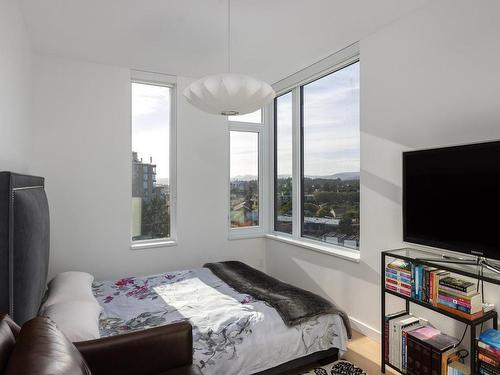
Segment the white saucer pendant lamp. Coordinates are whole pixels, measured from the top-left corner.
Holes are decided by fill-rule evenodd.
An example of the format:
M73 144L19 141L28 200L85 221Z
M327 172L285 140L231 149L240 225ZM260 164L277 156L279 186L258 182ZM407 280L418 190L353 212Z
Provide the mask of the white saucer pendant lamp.
M268 83L246 75L236 74L231 73L231 58L230 47L231 43L230 32L230 0L228 0L228 47L227 51L228 59L228 69L229 73L217 74L204 77L194 82L184 90L184 95L191 104L205 112L227 116L232 115L240 115L254 112L272 101L275 96L275 92Z
M207 76L194 82L184 90L184 94L188 101L196 107L206 112L223 115L239 115L253 112L261 108L272 100L275 96L275 92L269 84L249 76L236 74L227 73Z

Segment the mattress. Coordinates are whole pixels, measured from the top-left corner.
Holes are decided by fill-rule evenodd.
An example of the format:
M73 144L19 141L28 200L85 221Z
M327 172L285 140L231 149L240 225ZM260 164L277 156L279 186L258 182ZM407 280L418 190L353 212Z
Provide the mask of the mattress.
M249 295L239 293L225 283L206 268L188 270L170 272L144 277L133 277L110 281L93 283L93 293L103 309L100 319L100 333L102 337L111 336L187 320L193 325L193 362L199 366L204 374L252 374L316 352L338 347L340 355L346 351L347 341L347 332L339 314L331 314L315 317L299 325L287 327L276 310L264 302L255 299Z

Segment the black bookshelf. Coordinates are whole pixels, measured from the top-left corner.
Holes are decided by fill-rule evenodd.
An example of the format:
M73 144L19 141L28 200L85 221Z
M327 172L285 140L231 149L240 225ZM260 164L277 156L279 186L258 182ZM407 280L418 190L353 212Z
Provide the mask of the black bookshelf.
M460 322L468 326L470 335L470 346L469 350L471 374L475 375L478 373L476 349L476 345L477 327L486 322L492 321L493 328L498 329L498 315L496 311L490 311L484 314L479 318L472 320L459 316L428 303L406 296L385 288L385 268L388 263L386 258L393 259L401 259L416 264L434 267L467 277L493 284L500 285L500 275L485 269L480 273L477 265L440 263L442 256L432 252L418 249L406 248L390 250L381 252L381 333L382 337L381 354L381 372L385 374L386 366L400 373L404 373L400 369L385 360L386 355L384 343L386 339L384 330L386 311L386 293L404 300L406 305L406 312L410 313L412 304L418 305Z

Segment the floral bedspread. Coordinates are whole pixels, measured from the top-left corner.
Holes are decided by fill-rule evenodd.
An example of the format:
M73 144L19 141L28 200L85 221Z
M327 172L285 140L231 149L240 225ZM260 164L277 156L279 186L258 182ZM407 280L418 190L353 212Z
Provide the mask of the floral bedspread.
M275 309L249 295L238 293L217 277L207 268L171 272L145 277L131 277L114 281L94 282L93 291L99 303L104 309L100 319L100 333L102 337L115 335L185 320L189 320L193 327L194 362L201 368L204 374L250 374L274 367L280 364L318 351L336 347L342 353L346 350L347 338L346 330L339 315L324 315L294 327L287 327Z

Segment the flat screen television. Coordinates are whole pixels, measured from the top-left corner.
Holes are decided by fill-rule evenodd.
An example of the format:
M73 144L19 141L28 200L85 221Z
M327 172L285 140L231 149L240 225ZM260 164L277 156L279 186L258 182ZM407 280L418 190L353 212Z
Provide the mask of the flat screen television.
M407 152L403 152L403 236L405 242L425 245L488 258L500 260L500 142L484 143Z

